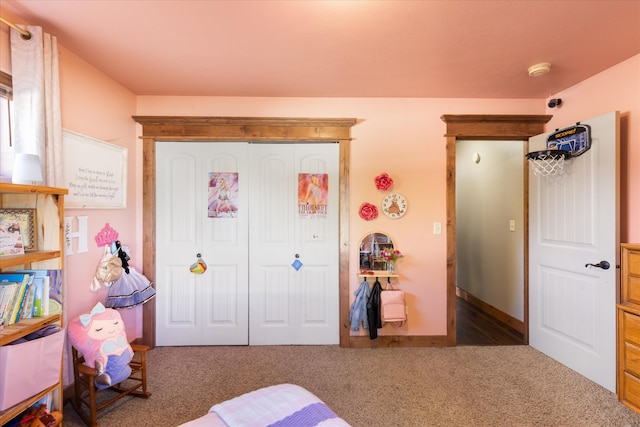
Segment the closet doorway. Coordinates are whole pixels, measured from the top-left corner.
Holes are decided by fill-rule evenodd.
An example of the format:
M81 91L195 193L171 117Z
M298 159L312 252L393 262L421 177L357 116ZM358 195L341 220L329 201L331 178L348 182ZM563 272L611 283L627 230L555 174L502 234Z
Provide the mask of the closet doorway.
M287 144L232 142L156 142L156 266L157 345L299 345L338 344L339 333L338 320L338 184L339 148L337 143L303 143ZM190 271L188 267L199 259L208 267Z
M329 118L275 118L180 116L134 116L133 119L142 126L143 175L142 179L143 195L142 221L143 225L143 270L150 280L155 281L156 267L156 142L166 141L187 142L213 141L222 142L236 142L243 141L270 142L287 144L305 141L309 143L337 142L339 146L339 248L339 325L348 324L349 306L349 257L350 253L349 238L349 159L351 135L351 127L357 123L357 119ZM156 303L155 298L143 306L143 326L141 342L153 348L156 344ZM348 327L340 327L339 332L339 340L342 347L351 346Z

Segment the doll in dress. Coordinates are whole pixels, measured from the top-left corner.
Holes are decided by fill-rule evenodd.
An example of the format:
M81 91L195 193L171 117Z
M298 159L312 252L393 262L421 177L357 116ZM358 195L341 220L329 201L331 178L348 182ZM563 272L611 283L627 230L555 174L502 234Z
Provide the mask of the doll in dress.
M121 260L123 271L120 277L110 285L105 305L107 307L116 309L129 308L142 304L155 296L155 289L151 286L152 282L145 276L134 269L129 263L130 257L121 245L120 241L115 241L112 245L112 253L116 253Z

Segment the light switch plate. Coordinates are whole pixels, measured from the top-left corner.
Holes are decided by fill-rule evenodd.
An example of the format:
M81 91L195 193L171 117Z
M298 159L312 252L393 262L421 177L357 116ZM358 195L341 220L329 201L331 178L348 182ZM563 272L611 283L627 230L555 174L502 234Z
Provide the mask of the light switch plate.
M433 234L436 235L440 235L442 232L442 227L440 222L434 222L433 225Z

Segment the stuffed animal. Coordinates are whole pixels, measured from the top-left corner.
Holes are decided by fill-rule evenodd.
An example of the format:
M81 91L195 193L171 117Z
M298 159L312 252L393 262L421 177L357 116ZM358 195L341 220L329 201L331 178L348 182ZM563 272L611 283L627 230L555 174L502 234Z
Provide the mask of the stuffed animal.
M15 427L19 426L22 427L55 427L61 424L63 416L61 411L49 411L44 403L30 407L19 416L10 421L6 426Z
M95 379L96 388L102 389L107 388L120 382L129 377L131 370L129 363L133 357L133 351L127 340L124 324L118 311L110 308L105 308L103 304L98 302L89 313L80 315L71 321L68 327L68 335L72 346L84 356L84 364L97 370L98 374Z
M40 405L37 407L33 408L33 413L27 418L34 418L29 427L54 427L60 425L63 418L62 412L58 411L54 411L50 412L46 409L46 405Z
M34 420L29 427L55 427L60 425L62 421L63 417L62 412L58 411L54 411L50 413L45 413L38 416Z

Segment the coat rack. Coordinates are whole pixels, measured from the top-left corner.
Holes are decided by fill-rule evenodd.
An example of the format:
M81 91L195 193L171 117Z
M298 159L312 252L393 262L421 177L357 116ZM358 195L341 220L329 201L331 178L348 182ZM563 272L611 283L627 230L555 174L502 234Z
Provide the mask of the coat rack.
M398 274L392 273L386 270L370 270L372 271L368 271L365 273L359 273L358 276L360 278L373 278L375 277L376 279L383 278L398 278L399 276Z

